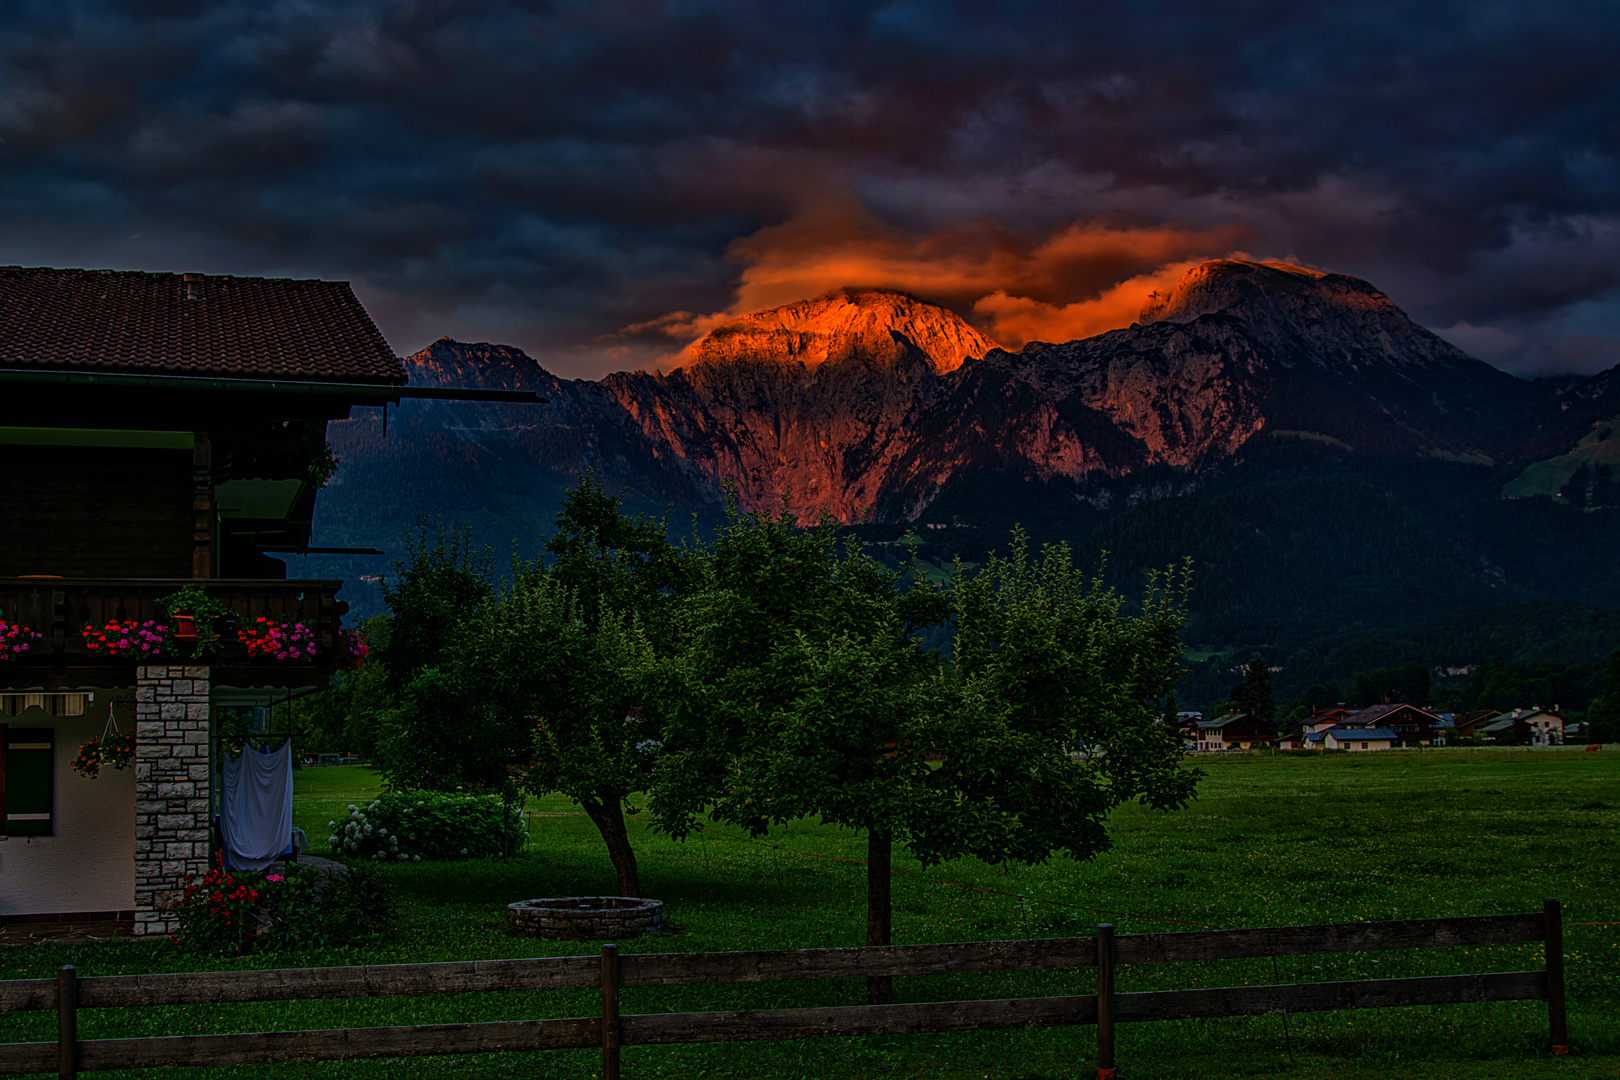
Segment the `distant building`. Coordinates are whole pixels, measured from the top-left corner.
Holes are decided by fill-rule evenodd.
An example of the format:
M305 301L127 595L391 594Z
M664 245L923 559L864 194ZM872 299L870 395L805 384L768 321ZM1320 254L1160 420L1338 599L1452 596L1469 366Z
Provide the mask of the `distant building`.
M1343 750L1355 752L1389 750L1397 744L1398 738L1396 731L1385 728L1363 728L1342 727L1329 730L1321 734L1321 747L1328 750Z
M1197 737L1193 749L1201 751L1217 751L1260 748L1274 745L1277 735L1270 725L1245 712L1236 712L1211 721L1198 723Z
M1336 707L1321 709L1314 711L1303 722L1303 729L1307 734L1323 732L1337 725L1352 714L1352 710L1341 705Z
M1458 740L1471 739L1482 734L1485 725L1501 714L1498 710L1488 709L1480 709L1462 713L1455 716L1453 737Z
M1546 710L1534 706L1528 709L1518 709L1496 716L1480 729L1487 740L1501 744L1539 746L1562 745L1564 733L1564 722L1555 710Z
M1442 723L1439 716L1432 712L1409 704L1399 703L1372 706L1358 711L1341 720L1338 726L1349 728L1380 728L1392 731L1399 746L1413 748L1425 745L1444 745L1443 741L1437 743L1435 729Z

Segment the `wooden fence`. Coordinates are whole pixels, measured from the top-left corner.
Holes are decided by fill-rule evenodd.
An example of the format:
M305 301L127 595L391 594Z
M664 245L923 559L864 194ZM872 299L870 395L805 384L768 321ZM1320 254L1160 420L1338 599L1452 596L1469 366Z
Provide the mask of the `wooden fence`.
M1566 1052L1561 907L1549 899L1540 913L1478 917L1118 936L1105 924L1094 937L787 951L622 955L610 944L597 956L353 967L85 977L64 966L55 979L0 981L0 1012L54 1008L59 1016L57 1041L0 1044L0 1074L49 1073L66 1078L88 1071L601 1047L604 1080L618 1080L620 1046L938 1032L1096 1024L1100 1080L1113 1077L1115 1025L1128 1022L1524 999L1547 1000L1552 1051ZM76 1034L78 1009L579 988L600 987L602 1008L597 1016L439 1025L82 1040ZM1065 969L1096 966L1098 993L1071 996L697 1013L621 1014L620 989L654 986ZM1120 965L1534 942L1545 942L1544 969L1499 973L1116 994L1115 973Z

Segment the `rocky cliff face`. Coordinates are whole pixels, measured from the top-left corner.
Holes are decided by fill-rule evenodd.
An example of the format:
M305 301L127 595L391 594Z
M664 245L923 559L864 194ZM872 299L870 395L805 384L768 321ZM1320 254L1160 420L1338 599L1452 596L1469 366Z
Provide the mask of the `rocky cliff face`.
M602 388L641 430L650 451L662 455L695 486L734 484L746 508L774 510L784 505L801 517L813 519L825 510L844 521L857 520L878 502L898 458L912 446L914 428L938 394L946 376L997 347L952 312L902 294L884 291L839 290L816 299L742 317L711 332L687 350L690 362L665 376L626 372L603 379Z
M744 315L711 331L687 350L691 366L734 365L802 366L808 369L855 359L868 368L909 367L921 358L935 375L956 370L966 360L979 358L998 346L952 312L899 292L887 290L838 289L814 299Z
M785 504L804 519L828 511L840 520L915 518L952 487L989 476L1083 486L1152 465L1195 472L1232 455L1262 432L1339 452L1488 461L1501 454L1544 404L1529 385L1471 358L1417 325L1367 281L1280 264L1221 259L1195 268L1169 294L1151 299L1138 325L1088 339L1006 353L949 310L895 292L848 290L737 318L697 341L670 373L618 373L597 383L558 380L516 349L441 341L407 361L413 384L516 386L538 390L553 401L541 410L457 403L419 410L423 436L517 456L554 475L593 465L657 502L713 506L724 484L735 484L745 508L773 511Z

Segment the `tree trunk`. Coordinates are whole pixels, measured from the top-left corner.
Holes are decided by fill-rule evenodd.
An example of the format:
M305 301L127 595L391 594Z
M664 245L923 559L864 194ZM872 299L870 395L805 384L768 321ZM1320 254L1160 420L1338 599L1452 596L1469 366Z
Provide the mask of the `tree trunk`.
M581 804L601 834L606 844L618 878L618 894L627 897L641 897L641 887L635 854L629 840L622 811L622 798L617 792L604 791L598 797L581 799Z
M892 835L887 829L869 829L867 869L867 912L866 945L871 946L886 946L891 944L891 871ZM868 1003L875 1004L887 1002L893 999L892 976L868 977L867 984Z

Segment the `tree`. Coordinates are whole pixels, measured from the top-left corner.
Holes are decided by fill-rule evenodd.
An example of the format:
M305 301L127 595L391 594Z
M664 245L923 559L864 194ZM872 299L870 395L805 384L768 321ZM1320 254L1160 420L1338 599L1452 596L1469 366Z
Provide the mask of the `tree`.
M1341 704L1341 693L1336 683L1330 682L1325 684L1313 684L1305 690L1298 702L1308 712L1326 709Z
M376 763L392 789L501 791L508 784L510 767L527 759L528 732L520 717L503 714L489 697L486 682L476 664L478 653L460 641L446 648L439 665L420 671L403 690L399 708L393 713L378 748Z
M1620 741L1620 647L1611 652L1603 677L1603 694L1592 701L1586 717L1591 725L1591 737L1598 742L1609 742Z
M1270 671L1260 654L1256 652L1252 656L1245 670L1244 682L1233 690L1232 696L1242 711L1269 725L1275 721L1276 709L1272 691Z
M630 798L647 787L663 741L656 724L643 717L659 651L673 651L672 611L681 593L686 555L667 541L665 522L626 516L595 474L586 473L565 496L543 559L515 564L511 587L502 590L467 624L459 667L474 676L487 723L502 731L524 732L524 747L505 761L526 789L539 794L559 792L577 800L603 836L623 896L641 896L643 886L624 817Z
M743 514L732 505L726 527L704 557L662 703L669 743L654 778L651 805L658 826L683 837L705 816L759 833L804 815L865 831L868 840L867 944L890 944L892 854L896 843L927 865L963 855L1038 863L1058 853L1083 860L1107 849L1106 816L1132 798L1169 810L1191 797L1195 777L1178 769L1179 735L1154 723L1179 672L1182 597L1166 580L1147 599L1143 616L1125 617L1118 597L1075 572L1067 547L1050 548L1032 562L1021 534L1008 558L993 557L971 580L960 572L948 590L884 568L852 546L838 549L830 522L802 531L790 515ZM922 647L920 631L949 618L956 629L950 665ZM873 979L867 990L874 1001L888 997L888 979Z
M466 532L430 539L425 527L384 593L393 613L390 637L381 651L401 695L377 754L379 764L393 787L490 789L514 800L521 791L563 793L578 801L604 837L622 896L640 896L642 887L624 816L629 798L646 788L662 742L656 725L640 719L658 654L653 642L672 643L671 615L685 572L686 554L667 541L665 522L626 516L595 474L586 472L565 496L541 559L514 561L510 583L496 584L487 552L474 551Z
M387 615L376 615L364 621L363 632L372 650L356 671L334 671L328 688L311 695L293 700L289 705L295 729L306 734L300 749L315 752L338 751L356 754L368 760L375 758L386 718L394 711L395 699L388 687L388 674L380 658L380 651L387 645L389 621Z
M394 563L394 574L382 583L382 595L391 613L389 636L377 651L388 674L389 689L397 694L421 672L440 665L446 652L452 647L461 624L493 596L492 554L472 545L470 527L458 533L447 533L443 526L431 531L425 520L414 535L407 537L408 560Z
M1421 707L1427 705L1431 690L1431 674L1429 665L1418 663L1378 668L1357 674L1351 697L1360 708L1386 703L1410 703Z
M391 787L445 790L466 787L481 790L502 788L507 766L526 742L526 734L492 715L481 689L482 672L466 662L461 640L467 623L490 605L495 583L490 552L473 547L468 529L457 533L430 529L425 522L408 541L408 560L396 563L394 575L383 583L383 596L390 609L389 631L376 652L386 672L385 687L396 695L399 705L388 717L378 740L376 761Z

